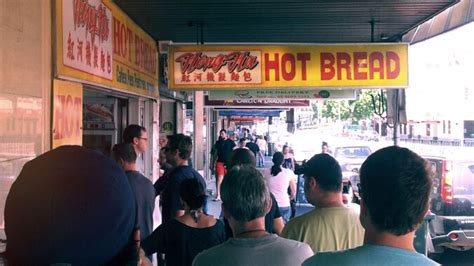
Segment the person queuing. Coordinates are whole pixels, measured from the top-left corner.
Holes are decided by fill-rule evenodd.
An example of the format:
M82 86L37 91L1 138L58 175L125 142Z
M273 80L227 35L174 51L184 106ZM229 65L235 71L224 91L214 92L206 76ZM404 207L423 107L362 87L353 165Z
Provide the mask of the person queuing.
M185 180L195 178L201 183L204 188L206 188L206 184L202 176L198 172L188 165L188 161L192 151L192 141L190 137L182 134L176 134L174 135L168 136L168 141L165 147L165 151L167 162L171 164L174 168L169 173L167 177L168 181L161 194L162 210L162 217L164 222L184 214L184 212L179 195L180 184ZM205 201L204 206L204 210L207 211L206 208L207 204Z
M133 124L131 124L124 129L123 136L123 142L126 143L131 143L133 146L137 155L137 157L139 157L146 151L148 144L148 137L147 132L145 128L139 125Z
M361 189L360 220L365 230L364 242L363 246L339 252L327 252L319 253L305 262L304 266L315 265L439 265L423 255L416 252L413 245L415 231L422 223L429 209L429 198L432 185L431 171L426 161L418 155L408 149L395 146L391 146L379 150L369 156L362 165L360 171Z
M342 201L342 173L338 162L331 156L327 154L317 154L299 168L297 174L304 174L304 187L305 195L308 201L315 206L314 210L292 219L283 229L282 236L291 239L304 242L310 245L314 252L343 250L363 245L364 230L358 218L358 213L344 205Z
M136 161L137 157L133 145L130 143L115 144L112 150L112 155L114 159L121 167L124 170L130 184L135 197L135 201L137 206L137 225L140 229L142 239L147 237L151 234L153 227L153 213L155 205L155 190L151 181L136 170Z
M273 193L270 193L272 204L269 212L265 216L265 230L270 233L280 235L283 229L284 225L284 221L280 212L278 204ZM256 167L256 159L252 152L248 149L239 148L232 151L229 157L228 164L229 168L236 166L246 165ZM233 237L232 231L229 226L227 221L224 217L224 221L226 226L226 234L227 238Z
M204 203L207 197L203 186L197 179L193 178L184 180L180 186L180 196L184 209L184 215L168 221L162 224L147 238L140 244L144 254L149 255L158 252L166 254L166 265L171 266L191 265L194 258L197 254L204 250L224 242L225 238L224 226L222 222L209 215L205 214L203 210Z
M306 244L299 242L282 238L274 234L269 234L265 229L265 215L271 207L271 200L269 191L262 175L255 167L247 165L233 167L228 172L222 184L222 208L226 219L228 220L235 237L229 239L222 244L201 252L195 259L193 263L194 266L233 265L270 265L275 266L286 265L300 265L306 258L310 257L313 253L310 247Z
M296 196L296 176L291 170L281 167L284 162L284 155L280 152L276 152L273 156L273 165L270 171L270 175L267 176L266 179L268 185L271 193L274 195L279 207L280 212L286 225L291 217L291 210L290 199L294 199ZM290 188L290 197L288 194L288 188Z
M136 206L133 191L123 170L111 159L98 152L79 146L62 146L43 154L25 164L20 174L13 184L6 200L5 213L5 232L9 242L6 248L7 265L152 265L145 257L140 263L136 246L140 243L140 234L136 226Z

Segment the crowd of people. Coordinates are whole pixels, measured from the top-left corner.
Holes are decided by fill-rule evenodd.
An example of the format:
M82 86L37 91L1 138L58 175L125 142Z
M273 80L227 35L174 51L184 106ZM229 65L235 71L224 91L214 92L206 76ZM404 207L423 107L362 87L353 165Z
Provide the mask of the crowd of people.
M136 169L136 159L146 150L147 140L146 128L133 124L124 130L123 143L113 146L111 158L79 146L63 146L48 152L27 163L13 185L7 198L5 213L5 229L8 242L4 257L9 265L45 265L56 264L89 265L151 265L151 256L156 253L159 265L400 265L437 265L433 261L416 252L413 246L414 233L428 211L429 196L431 188L431 171L424 159L408 149L395 146L386 147L370 155L360 168L361 190L360 213L344 205L342 194L342 173L338 162L327 151L327 143L322 145L322 151L297 168L287 146L272 155L273 165L268 173L262 174L260 167L264 157L258 144L239 146L229 139L226 130L221 130L213 149L214 156L211 162L216 176L216 201L221 201L222 217L214 217L207 213L206 181L189 163L193 145L190 137L182 134L171 135L160 153L161 176L154 184ZM296 175L304 175L304 194L315 209L296 218L291 203L296 194ZM161 201L162 224L154 230L152 215L158 194Z

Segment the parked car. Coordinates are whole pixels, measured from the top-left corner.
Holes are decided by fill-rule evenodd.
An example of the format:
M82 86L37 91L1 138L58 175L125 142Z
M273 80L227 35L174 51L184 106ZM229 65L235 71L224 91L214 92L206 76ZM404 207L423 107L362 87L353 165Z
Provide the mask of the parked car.
M379 140L379 135L377 131L373 130L363 130L365 131L360 131L360 133L358 135L358 139L366 141L374 141L378 142Z
M343 193L345 193L353 195L353 200L357 202L358 200L358 193L359 189L357 187L358 183L358 172L362 164L368 156L372 153L371 149L367 146L347 146L345 147L336 147L333 154L335 158L339 163L341 167L343 178Z
M462 251L471 250L474 246L474 160L469 161L461 160L451 160L441 157L427 156L426 158L431 165L434 174L433 179L433 187L431 195L431 203L430 207L432 215L427 219L425 228L428 228L428 232L425 232L428 242L427 255L434 257L442 253L447 249Z

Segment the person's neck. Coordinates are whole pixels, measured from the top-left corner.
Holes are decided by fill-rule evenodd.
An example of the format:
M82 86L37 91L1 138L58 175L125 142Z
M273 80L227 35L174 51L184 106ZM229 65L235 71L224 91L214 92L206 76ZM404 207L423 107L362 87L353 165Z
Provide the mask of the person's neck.
M269 235L268 234L265 229L265 224L264 217L262 217L246 222L242 222L234 221L232 230L233 228L234 236L237 238L256 238L261 237Z
M411 251L415 251L413 244L414 232L411 232L405 235L397 236L387 232L375 231L377 230L367 228L365 231L364 240L364 244L368 244L384 246L392 247L406 250Z
M124 171L136 171L136 163L125 163L123 167Z
M178 159L177 158L175 167L184 166L188 166L188 160Z
M339 192L324 192L319 195L316 200L316 208L326 208L339 207L343 207L345 206L342 201L342 194Z

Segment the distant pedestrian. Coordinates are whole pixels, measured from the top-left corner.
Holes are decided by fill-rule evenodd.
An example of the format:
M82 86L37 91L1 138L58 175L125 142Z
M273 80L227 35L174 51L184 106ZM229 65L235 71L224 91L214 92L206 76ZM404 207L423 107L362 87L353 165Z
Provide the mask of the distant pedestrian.
M257 159L257 154L261 153L260 152L259 146L256 144L254 139L253 138L249 138L251 139L246 143L246 147L251 150L254 154Z
M215 169L216 181L216 196L215 200L220 200L220 187L225 174L226 174L226 164L230 153L236 145L234 141L228 139L227 132L224 128L219 133L219 138L214 145L212 151L212 157L210 166L211 170Z
M276 152L273 156L273 164L274 164L271 168L270 175L266 177L266 180L270 190L276 198L279 208L281 214L283 218L285 225L290 220L291 214L291 210L290 199L294 199L296 196L296 177L294 173L290 170L282 167L284 160L284 155L280 152ZM288 188L290 191L290 196L288 193Z
M330 154L332 154L331 149L330 151L329 146L327 142L323 141L321 147L321 153Z
M257 154L257 166L260 167L264 167L265 165L265 156L268 150L267 143L263 137L261 136L257 136L257 140L256 143L258 146L260 151Z
M282 152L284 156L284 160L283 167L287 169L289 169L293 171L295 170L295 166L294 157L292 153L291 154L290 149L288 145L284 145L282 149Z

